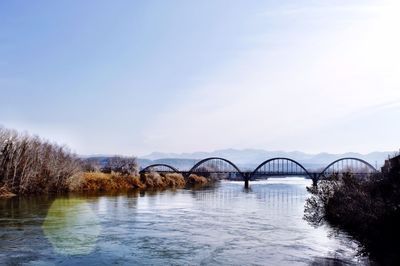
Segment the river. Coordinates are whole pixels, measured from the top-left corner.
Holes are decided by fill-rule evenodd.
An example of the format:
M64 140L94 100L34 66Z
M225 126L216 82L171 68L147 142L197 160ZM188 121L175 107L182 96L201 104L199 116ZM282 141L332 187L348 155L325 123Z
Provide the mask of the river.
M361 265L369 265L368 258L357 254L358 245L345 234L336 232L326 226L314 228L303 220L304 204L308 194L305 188L312 182L299 178L279 178L266 181L250 182L250 190L244 190L242 182L223 181L212 187L195 190L184 189L142 193L134 192L111 195L71 195L56 197L22 197L5 200L0 200L0 265L189 265Z

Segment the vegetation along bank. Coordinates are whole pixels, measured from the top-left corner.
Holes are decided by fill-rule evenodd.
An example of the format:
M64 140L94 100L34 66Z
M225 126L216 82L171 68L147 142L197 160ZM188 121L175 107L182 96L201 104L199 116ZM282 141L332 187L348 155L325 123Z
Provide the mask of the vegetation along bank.
M400 247L399 243L400 235L400 171L399 167L394 167L382 175L379 175L360 178L349 173L341 175L334 175L327 180L319 182L317 187L310 187L309 190L313 196L306 201L305 215L305 219L315 226L318 226L324 223L328 223L334 227L345 231L358 240L363 246L363 252L367 253L376 261L383 265L400 265Z
M205 184L209 181L205 178L193 175L186 179L180 174L163 174L151 173L139 175L139 167L135 157L127 157L115 156L102 161L94 159L81 159L67 148L35 136L0 127L0 197L10 197L18 195L67 192L72 191L76 192L115 191L134 189L155 189L180 188L195 184Z

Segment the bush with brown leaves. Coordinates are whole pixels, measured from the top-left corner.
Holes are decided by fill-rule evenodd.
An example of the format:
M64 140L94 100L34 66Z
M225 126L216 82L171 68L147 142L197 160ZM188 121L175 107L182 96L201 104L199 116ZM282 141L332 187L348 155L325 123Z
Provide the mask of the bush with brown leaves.
M199 185L204 185L208 183L209 182L207 178L206 177L193 174L191 174L188 179L188 184L194 185L201 184Z
M130 176L114 173L109 174L98 172L84 172L86 173L81 173L74 176L70 179L69 186L70 191L76 191L74 192L85 191L100 191L104 192L113 191L121 191L128 190L134 188L142 188L144 187L137 176Z
M150 172L152 173L141 174L140 179L141 183L147 188L157 189L174 188L180 188L184 187L186 183L184 178L181 174L175 173L161 174L154 172Z

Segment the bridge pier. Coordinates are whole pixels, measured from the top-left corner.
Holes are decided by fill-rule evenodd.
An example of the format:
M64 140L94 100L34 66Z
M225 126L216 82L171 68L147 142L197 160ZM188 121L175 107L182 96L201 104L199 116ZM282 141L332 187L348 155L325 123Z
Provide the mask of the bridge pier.
M315 173L313 173L312 176L313 187L317 187L318 179L319 179L317 174Z
M251 175L251 173L243 173L243 175L245 183L245 189L248 189L249 187L249 182Z
M249 187L249 180L247 177L245 180L245 189L248 189Z

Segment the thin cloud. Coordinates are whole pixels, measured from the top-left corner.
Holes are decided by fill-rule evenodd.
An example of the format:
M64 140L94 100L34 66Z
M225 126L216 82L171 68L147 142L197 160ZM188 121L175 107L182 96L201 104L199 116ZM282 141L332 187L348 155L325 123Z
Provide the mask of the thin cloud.
M348 13L352 13L349 15L368 14L372 14L377 13L378 10L384 8L384 4L370 4L348 5L332 5L331 3L327 4L314 4L306 6L302 5L286 5L280 6L266 10L262 12L258 13L258 16L266 16L270 17L283 16L295 16L316 15L339 14Z

